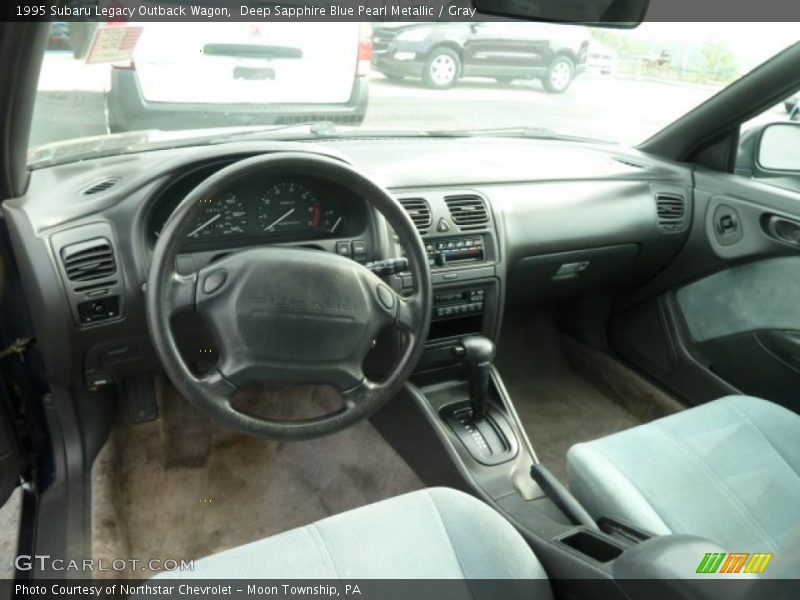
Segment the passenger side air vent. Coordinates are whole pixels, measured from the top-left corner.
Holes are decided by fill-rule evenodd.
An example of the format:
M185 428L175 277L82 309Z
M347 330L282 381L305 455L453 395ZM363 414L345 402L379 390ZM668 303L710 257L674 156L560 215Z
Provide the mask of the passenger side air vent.
M101 279L114 274L116 270L113 248L108 240L104 238L96 238L91 240L70 245L62 248L60 253L67 278L74 282L86 282Z
M421 235L427 233L432 221L430 206L423 198L407 198L398 200L409 215L414 224Z
M99 181L93 184L87 188L83 191L83 195L91 195L101 193L106 191L110 189L120 181L120 177L109 177L109 178Z
M460 231L470 231L479 229L483 229L489 218L485 203L481 197L474 195L460 195L456 196L446 196L444 199L448 207L453 223L460 227Z
M685 226L687 221L685 197L675 194L657 193L656 198L657 222L660 229L667 231L681 231Z

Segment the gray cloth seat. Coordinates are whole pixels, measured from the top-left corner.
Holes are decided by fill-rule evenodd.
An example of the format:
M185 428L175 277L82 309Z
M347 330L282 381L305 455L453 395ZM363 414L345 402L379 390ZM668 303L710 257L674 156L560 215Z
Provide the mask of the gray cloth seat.
M213 555L197 561L193 572L166 572L157 578L176 578L323 579L546 579L546 574L531 550L521 536L502 516L482 502L461 492L444 488L429 488L400 496L326 518L315 523Z
M800 521L800 416L771 402L744 396L730 396L595 441L574 445L567 454L570 489L595 518L602 516L615 517L657 534L692 534L709 538L731 551L774 551L786 546L792 530Z

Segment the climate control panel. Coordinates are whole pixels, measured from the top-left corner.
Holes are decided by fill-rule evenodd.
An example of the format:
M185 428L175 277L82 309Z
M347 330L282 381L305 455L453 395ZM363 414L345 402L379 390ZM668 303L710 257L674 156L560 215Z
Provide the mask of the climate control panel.
M477 235L475 236L463 236L448 238L439 238L424 241L430 267L441 266L468 261L484 261L484 243L483 236Z

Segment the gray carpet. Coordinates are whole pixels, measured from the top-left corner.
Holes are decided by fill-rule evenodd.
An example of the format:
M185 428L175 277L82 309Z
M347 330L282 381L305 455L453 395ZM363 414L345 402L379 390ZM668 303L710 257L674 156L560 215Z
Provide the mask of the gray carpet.
M244 436L219 428L199 413L167 385L159 386L161 417L158 421L137 425L119 422L93 467L93 557L109 560L113 557L195 559L318 520L329 515L423 487L422 482L368 422L362 422L338 434L316 440L293 443L270 442ZM257 405L266 403L285 417L309 416L297 410L301 405L326 412L339 400L325 388L275 388L268 390L252 390L244 400L251 412L260 412ZM152 573L146 572L109 574L112 576L148 577Z
M564 337L558 332L552 317L547 311L541 310L534 313L506 315L497 350L496 364L539 459L560 479L566 483L566 451L575 443L594 439L635 426L646 421L681 409L679 404L609 356Z

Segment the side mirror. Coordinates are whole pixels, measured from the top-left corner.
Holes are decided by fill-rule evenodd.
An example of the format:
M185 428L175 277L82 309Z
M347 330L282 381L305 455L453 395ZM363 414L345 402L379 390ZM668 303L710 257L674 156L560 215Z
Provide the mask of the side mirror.
M789 122L767 124L761 131L760 138L757 143L756 162L759 171L778 174L789 173L800 173L800 123Z

